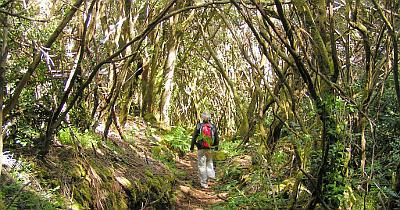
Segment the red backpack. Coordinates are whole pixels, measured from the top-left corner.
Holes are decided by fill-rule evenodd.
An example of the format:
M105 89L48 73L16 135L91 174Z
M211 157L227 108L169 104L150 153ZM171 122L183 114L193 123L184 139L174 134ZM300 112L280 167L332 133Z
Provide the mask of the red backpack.
M205 123L201 125L200 130L200 134L198 138L199 140L199 144L200 144L202 148L211 148L211 147L213 144L213 138L212 125L209 123Z

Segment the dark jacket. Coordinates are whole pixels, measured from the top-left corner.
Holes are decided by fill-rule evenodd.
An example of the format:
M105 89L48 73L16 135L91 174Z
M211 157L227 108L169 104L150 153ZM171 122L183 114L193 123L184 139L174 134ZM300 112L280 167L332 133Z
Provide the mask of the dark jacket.
M194 150L194 146L195 144L198 149L203 149L205 148L200 148L200 145L196 143L197 138L200 134L202 125L206 123L198 123L196 126L195 130L192 137L190 150L192 151ZM211 145L213 149L218 150L219 139L217 130L215 125L213 124L211 124L211 129L213 136L212 135L213 141L213 145Z

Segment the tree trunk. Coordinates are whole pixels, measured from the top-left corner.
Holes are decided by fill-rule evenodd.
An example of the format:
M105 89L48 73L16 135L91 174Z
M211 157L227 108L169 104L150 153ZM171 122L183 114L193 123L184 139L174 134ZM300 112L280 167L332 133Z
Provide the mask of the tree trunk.
M175 68L175 63L177 56L177 44L174 39L174 43L173 45L168 47L169 48L168 53L168 57L166 62L165 71L165 77L164 88L161 101L162 101L161 111L162 121L163 122L168 126L170 124L169 109L170 106L173 89L173 84L174 86L173 80Z
M38 50L34 56L32 63L29 66L27 71L19 82L17 86L13 92L13 95L10 100L6 105L4 109L4 114L6 115L13 109L14 109L18 102L19 97L22 92L23 89L29 80L31 75L33 74L40 62L42 58L42 52ZM44 49L49 49L52 45L57 39L58 37L69 22L74 16L75 13L79 8L83 2L83 0L77 0L71 8L69 12L64 16L64 18L43 46Z
M119 124L120 124L122 128L125 124L130 111L131 105L133 100L133 96L135 92L135 89L137 86L138 77L143 73L143 66L141 62L142 61L138 61L137 67L134 72L130 70L132 68L130 67L132 62L138 58L134 57L130 59L124 64L123 73L125 76L120 80L123 80L125 84L123 85L121 84L122 88L121 93L122 91L122 104L120 110L120 115Z
M4 79L5 70L7 55L7 51L8 29L8 20L6 15L3 20L2 37L2 44L0 52L0 177L2 176L1 175L3 160L3 113L4 90L5 82L5 77Z
M364 177L366 173L365 171L366 161L366 138L365 134L366 130L366 126L365 119L362 117L360 117L361 122L361 143L360 141L361 149L361 164L362 176Z
M95 130L99 123L99 120L98 115L95 114L97 113L100 102L99 104L99 92L97 84L93 85L95 86L93 92L93 106L91 114L91 119L93 119L92 126L92 131L96 131Z
M137 73L142 71L141 67L136 68L130 71L133 61L138 59L134 56L125 61L123 71L127 71L126 75L123 79L124 81L123 90L121 91L122 99L119 116L120 116L119 120L119 125L124 126L127 120L129 113L132 101L133 101L132 97L134 94L134 90L137 85L137 77L132 76ZM130 40L132 39L132 35L131 31L132 25L132 15L131 17L132 9L132 1L128 0L124 0L124 2L121 13L120 19L125 19L120 29L118 29L120 35L118 43L119 46L124 45ZM131 47L128 47L126 51L122 53L123 57L132 53ZM113 122L117 124L118 122Z
M389 29L389 33L392 40L393 56L393 73L395 89L397 101L397 105L398 111L400 108L400 88L398 70L398 36L396 32L396 29L392 26L395 24L389 22L389 20L385 15L382 8L378 3L376 0L372 0L372 2L377 10L378 10L379 14L387 27ZM398 4L397 2L397 7L393 8L397 14L398 8Z
M156 29L153 33L149 34L149 35L148 39L153 43L154 43L155 48L152 57L151 57L149 62L145 61L143 66L142 87L142 113L143 117L146 113L152 113L153 115L153 93L158 66L159 64L158 59L160 55L161 47L157 46L161 46L159 33L156 33Z
M76 92L71 98L67 106L64 111L60 114L58 118L54 120L50 129L49 135L46 135L44 142L47 144L51 144L51 138L54 131L61 123L62 121L78 100L83 95L84 91L89 85L93 80L102 66L106 64L111 63L113 59L120 55L123 52L130 46L136 42L139 47L145 36L146 36L161 22L171 7L175 4L176 0L172 0L157 16L157 18L148 24L146 28L138 35L123 46L118 49L112 54L106 58L97 63L93 68L87 79L79 88ZM16 105L16 101L10 103L11 105L8 106L8 111L13 107L12 104ZM47 151L44 150L40 155L43 156L47 154ZM40 59L40 56L37 58Z
M176 27L177 21L179 16L174 16L176 17L171 18L169 28L171 35L167 43L167 58L164 67L164 86L160 104L161 112L161 120L166 126L170 126L170 121L169 110L173 91L174 85L174 81L173 81L176 62L177 57L177 53L179 46L179 38L176 32Z
M147 80L146 87L143 87L142 90L145 89L143 96L143 104L142 109L143 109L142 113L153 113L153 93L155 81L155 79L157 71L156 66L150 65L151 66L146 66L148 69L148 75ZM154 61L156 60L155 58Z
M150 65L148 61L144 61L143 63L144 63L142 67L143 69L141 81L141 92L142 96L141 107L141 115L143 116L147 113L149 108L148 107L150 103L150 100L152 100L152 96L147 93L150 92L149 87L149 76L151 69ZM151 98L147 98L148 95ZM157 48L154 50L157 51ZM156 59L151 59L154 60Z
M65 85L64 92L59 106L55 108L55 110L50 118L48 122L45 139L44 137L41 148L41 154L46 154L49 148L51 141L51 137L55 129L54 123L56 122L66 103L74 86L75 82L80 81L77 85L81 85L81 79L82 69L81 65L84 58L85 50L85 40L87 29L90 19L90 14L92 13L95 1L93 1L90 6L88 12L81 35L81 41L79 45L79 55L76 62L75 68L71 72L69 77Z
M118 76L116 71L116 67L115 64L112 68L112 72L114 72L111 74L113 79L111 80L113 81L112 86L110 92L110 99L107 105L108 109L106 110L109 112L105 113L107 115L107 119L105 125L105 127L103 131L103 139L106 140L108 136L109 130L112 124L113 120L113 112L115 105L116 102L121 89L120 84L121 86L121 80L118 80Z
M400 164L397 165L396 176L396 181L395 188L395 192L400 193Z

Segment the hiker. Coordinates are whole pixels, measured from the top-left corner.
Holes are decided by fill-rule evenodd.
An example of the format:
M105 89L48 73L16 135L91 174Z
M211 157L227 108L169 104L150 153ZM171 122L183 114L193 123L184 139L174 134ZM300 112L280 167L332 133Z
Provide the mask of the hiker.
M211 115L205 112L201 115L202 119L202 122L197 124L192 138L190 150L192 153L194 149L195 144L198 150L197 159L199 175L200 180L200 184L202 188L208 188L208 184L207 179L215 179L215 174L212 157L212 150L218 150L218 146L219 142L217 130L215 125L211 123Z

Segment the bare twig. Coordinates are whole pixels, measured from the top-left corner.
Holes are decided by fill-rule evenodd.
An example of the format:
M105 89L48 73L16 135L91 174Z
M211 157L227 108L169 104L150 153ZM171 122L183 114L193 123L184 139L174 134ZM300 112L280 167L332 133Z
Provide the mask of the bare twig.
M9 12L2 9L0 9L0 13L1 13L11 16L27 20L38 22L48 22L48 20L35 19L30 17L23 16L18 14Z
M0 8L6 7L6 6L14 1L15 0L11 0L7 1L0 5Z

